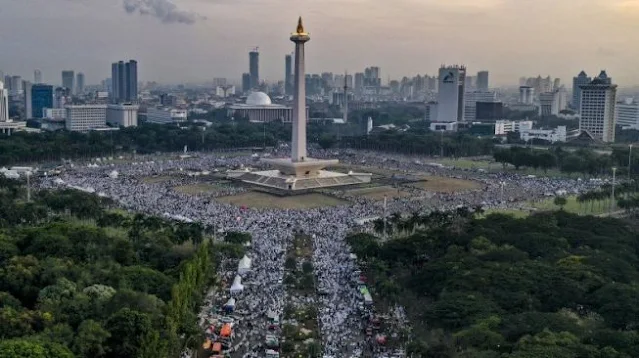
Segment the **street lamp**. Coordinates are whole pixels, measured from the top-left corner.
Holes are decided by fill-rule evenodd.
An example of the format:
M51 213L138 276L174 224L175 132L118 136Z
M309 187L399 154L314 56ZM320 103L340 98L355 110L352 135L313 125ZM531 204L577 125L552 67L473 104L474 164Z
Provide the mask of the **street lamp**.
M500 200L503 205L504 202L504 188L505 182L503 181L501 181L500 184L501 193Z
M628 165L628 178L630 181L631 177L631 161L632 149L633 145L631 144L629 144L629 148Z
M612 167L613 176L612 179L611 199L610 212L610 214L612 214L615 208L615 186L616 172L617 168L616 167Z

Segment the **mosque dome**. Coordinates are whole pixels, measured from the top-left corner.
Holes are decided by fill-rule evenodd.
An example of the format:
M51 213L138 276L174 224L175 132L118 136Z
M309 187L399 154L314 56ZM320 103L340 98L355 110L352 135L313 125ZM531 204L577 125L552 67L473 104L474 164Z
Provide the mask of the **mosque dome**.
M267 106L272 104L270 97L265 93L263 92L253 92L247 97L246 102L247 105L256 106Z

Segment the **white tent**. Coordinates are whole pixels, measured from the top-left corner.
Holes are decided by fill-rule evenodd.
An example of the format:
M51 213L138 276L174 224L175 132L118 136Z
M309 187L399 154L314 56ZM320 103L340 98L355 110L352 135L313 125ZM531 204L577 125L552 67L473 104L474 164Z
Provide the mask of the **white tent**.
M224 309L232 311L235 309L236 301L234 298L230 298L223 307L224 307Z
M239 275L243 275L251 271L251 266L252 262L250 258L246 255L239 261L238 266L238 273Z
M230 289L230 293L233 295L239 294L243 292L244 287L241 283L242 279L241 276L237 275L234 280L232 285Z
M111 173L110 171L109 177L113 179L117 179L119 175L118 171L114 170Z

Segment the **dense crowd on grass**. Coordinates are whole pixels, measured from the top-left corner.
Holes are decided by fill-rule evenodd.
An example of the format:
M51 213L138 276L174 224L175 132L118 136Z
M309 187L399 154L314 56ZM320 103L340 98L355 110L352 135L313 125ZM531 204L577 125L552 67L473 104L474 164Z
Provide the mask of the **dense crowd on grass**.
M176 356L182 350L184 340L200 333L196 325L195 311L212 273L211 244L198 225L168 221L158 218L113 211L104 199L78 191L36 192L31 202L26 201L25 189L17 182L3 179L0 183L0 357L56 358L79 357L157 357Z
M637 231L622 220L577 216L560 211L536 214L523 219L502 215L490 215L481 219L464 208L452 213L436 213L388 222L393 226L391 238L386 242L371 234L352 234L348 239L354 251L367 265L370 286L377 297L406 306L413 325L413 339L408 351L422 357L525 358L542 357L627 358L639 356L639 309L635 303L639 293L639 244Z

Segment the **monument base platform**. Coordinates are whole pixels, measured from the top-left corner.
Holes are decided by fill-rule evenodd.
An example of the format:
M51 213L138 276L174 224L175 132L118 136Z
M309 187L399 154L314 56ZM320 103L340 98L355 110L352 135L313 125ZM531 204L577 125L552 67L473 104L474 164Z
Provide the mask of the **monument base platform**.
M227 177L251 184L261 186L287 191L293 191L324 188L347 185L367 183L371 181L372 174L368 173L353 173L355 172L344 173L322 170L324 168L328 166L337 164L339 160L326 160L308 159L302 162L293 162L289 159L267 159L263 161L278 169L261 171L251 171L247 169L241 170L232 170L227 172Z

